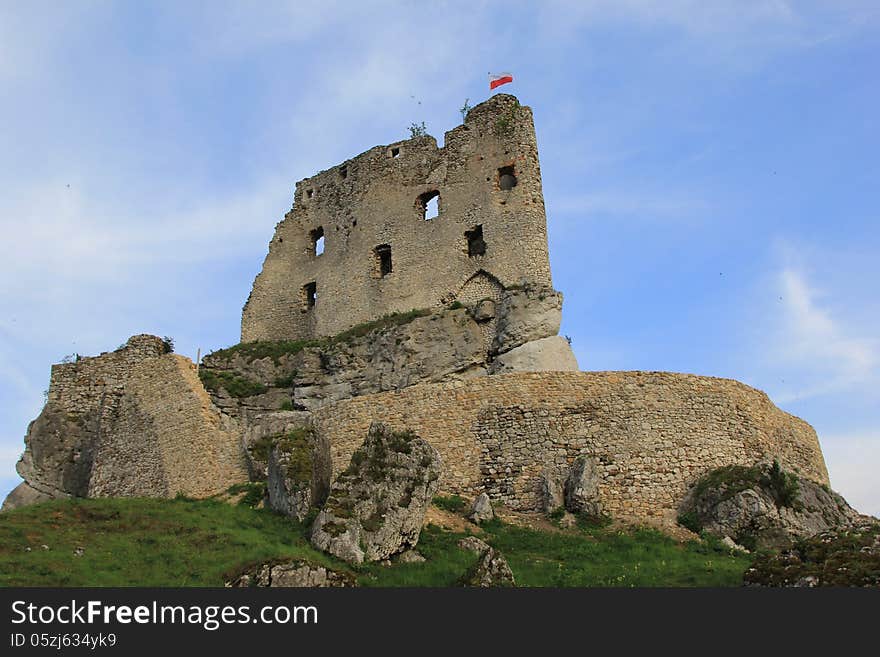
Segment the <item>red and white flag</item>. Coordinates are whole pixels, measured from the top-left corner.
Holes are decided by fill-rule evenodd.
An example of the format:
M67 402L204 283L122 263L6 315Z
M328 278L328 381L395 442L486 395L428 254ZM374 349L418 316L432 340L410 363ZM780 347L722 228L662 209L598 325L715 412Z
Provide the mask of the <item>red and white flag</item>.
M489 82L490 90L493 90L502 85L509 83L513 81L513 77L511 73L506 72L495 74L489 72Z

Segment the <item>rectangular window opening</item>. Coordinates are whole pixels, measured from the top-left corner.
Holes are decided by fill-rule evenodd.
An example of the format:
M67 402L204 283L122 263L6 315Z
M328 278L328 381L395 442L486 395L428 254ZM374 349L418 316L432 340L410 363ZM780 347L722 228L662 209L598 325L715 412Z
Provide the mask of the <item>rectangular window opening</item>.
M386 276L392 272L392 261L391 246L387 244L377 246L374 250L375 261L374 265L375 275L378 279Z
M312 255L318 256L324 253L325 244L323 227L320 226L310 231L311 247Z
M468 248L468 257L484 256L486 252L486 244L484 240L482 225L477 225L472 229L465 232Z
M316 282L310 282L303 286L302 291L303 310L308 310L315 307L317 299L317 293Z
M397 158L400 154L400 149L399 147L395 147L390 149L390 153L392 158Z
M434 190L420 195L418 198L417 205L420 209L424 220L430 220L439 217L439 211L440 195L438 191Z

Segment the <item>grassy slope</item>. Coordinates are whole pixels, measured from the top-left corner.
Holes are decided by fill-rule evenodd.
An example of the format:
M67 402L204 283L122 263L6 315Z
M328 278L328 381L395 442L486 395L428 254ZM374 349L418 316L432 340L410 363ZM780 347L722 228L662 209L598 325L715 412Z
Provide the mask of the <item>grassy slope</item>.
M347 567L309 547L303 527L271 512L214 501L123 499L53 501L0 515L0 586L222 586L225 574L246 563L281 557L305 557L343 570ZM700 543L681 544L653 530L641 529L625 532L585 528L565 533L547 533L493 521L481 537L505 553L520 586L739 586L749 560ZM362 586L452 586L477 557L456 547L456 542L462 535L431 526L423 531L418 550L428 558L427 563L384 566L375 563L355 570ZM83 548L82 556L75 556L76 548Z

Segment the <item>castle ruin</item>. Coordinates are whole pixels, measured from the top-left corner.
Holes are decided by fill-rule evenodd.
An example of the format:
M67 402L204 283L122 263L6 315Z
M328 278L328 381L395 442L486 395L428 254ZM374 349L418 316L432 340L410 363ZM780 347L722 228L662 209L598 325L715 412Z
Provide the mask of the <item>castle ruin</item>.
M511 95L499 94L469 111L463 124L446 133L444 146L438 148L435 138L426 136L376 147L296 184L293 207L277 226L268 253L242 314L241 342L333 336L348 328L389 314L460 303L468 306L486 298L498 302L503 290L517 286L552 287L538 152L531 110Z
M53 368L47 405L29 428L18 470L26 481L7 498L7 507L62 496L211 495L237 482L265 480L271 442L292 429L306 429L328 446L334 474L342 472L373 421L418 433L442 455L441 491L470 496L485 492L496 502L521 511L541 511L542 486L557 485L573 462L589 460L597 503L621 519L672 523L690 486L713 468L775 460L813 481L828 484L828 475L815 431L807 423L776 408L762 392L726 379L660 372L581 372L566 339L558 335L563 296L552 288L541 178L532 112L514 97L500 93L469 111L463 124L446 133L443 148L427 135L378 147L296 184L293 207L278 225L242 315L241 344L206 355L199 371L184 358L165 353L159 339L140 335L115 352Z

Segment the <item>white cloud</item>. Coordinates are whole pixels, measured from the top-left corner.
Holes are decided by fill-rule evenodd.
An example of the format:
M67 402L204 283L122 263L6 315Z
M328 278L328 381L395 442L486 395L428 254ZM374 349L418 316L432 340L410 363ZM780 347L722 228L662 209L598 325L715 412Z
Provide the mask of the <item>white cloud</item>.
M784 269L778 276L779 303L783 311L780 324L776 329L776 338L768 347L764 356L767 363L778 368L780 372L789 371L789 380L800 380L800 388L790 389L777 396L777 400L783 403L803 399L880 381L880 344L877 339L866 337L822 305L820 292L810 287L803 273L789 267Z
M833 489L842 494L855 509L862 513L880 517L880 485L877 478L877 465L880 461L880 430L873 430L824 436L821 441Z

